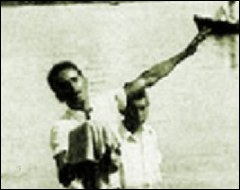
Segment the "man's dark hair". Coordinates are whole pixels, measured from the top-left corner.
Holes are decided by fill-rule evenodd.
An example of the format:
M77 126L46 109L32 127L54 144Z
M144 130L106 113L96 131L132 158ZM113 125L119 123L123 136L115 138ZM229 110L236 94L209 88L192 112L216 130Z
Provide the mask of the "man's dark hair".
M139 91L128 96L127 97L127 107L131 106L130 107L133 105L133 101L144 99L146 99L148 102L149 103L148 95L147 94L145 89L144 89L140 91Z
M129 95L127 98L130 100L139 100L147 97L147 94L145 89L138 91Z
M64 102L66 99L66 97L64 93L63 94L64 89L61 89L61 85L59 81L59 73L63 71L64 70L69 69L73 69L77 71L80 76L83 76L83 74L81 70L73 63L70 61L64 61L59 63L58 63L53 66L48 75L47 80L50 87L53 91L60 102Z
M136 106L135 101L141 100L145 100L147 104L146 106L150 105L149 104L149 100L147 94L145 90L142 90L128 96L127 97L127 103L126 108L122 113L124 117L124 123L126 127L129 131L134 132L134 130L136 130L139 125L139 120L135 117L138 117L137 112L136 112L138 108Z

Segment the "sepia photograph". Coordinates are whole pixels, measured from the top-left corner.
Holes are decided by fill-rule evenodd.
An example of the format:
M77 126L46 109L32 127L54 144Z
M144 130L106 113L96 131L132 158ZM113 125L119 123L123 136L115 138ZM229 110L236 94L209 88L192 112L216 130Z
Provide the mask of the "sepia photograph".
M239 189L239 1L1 1L1 189Z

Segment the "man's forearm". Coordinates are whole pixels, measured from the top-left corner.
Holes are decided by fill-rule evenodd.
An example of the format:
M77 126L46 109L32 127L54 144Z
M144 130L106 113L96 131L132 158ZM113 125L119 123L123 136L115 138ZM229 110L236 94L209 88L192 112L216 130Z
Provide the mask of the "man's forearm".
M176 66L182 61L190 55L187 51L184 51L167 60L160 63L156 64L148 70L144 71L137 79L131 82L126 84L125 87L126 94L129 95L133 94L137 92L145 89L145 88L153 86L155 84L161 79L165 77L172 71L173 71Z
M175 67L182 61L190 55L187 51L184 51L167 60L157 64L148 70L142 73L139 77L139 79L141 78L146 81L145 82L146 87L149 87L153 85L159 80L165 77L174 70Z
M186 58L195 53L199 44L202 42L211 31L208 29L206 29L197 34L194 38L182 52L171 58L167 60L160 63L156 64L148 70L147 70L141 74L138 78L133 81L126 84L125 87L125 91L128 96L130 95L138 92L145 89L145 88L153 86L155 84L161 79L167 76L176 66L177 65Z

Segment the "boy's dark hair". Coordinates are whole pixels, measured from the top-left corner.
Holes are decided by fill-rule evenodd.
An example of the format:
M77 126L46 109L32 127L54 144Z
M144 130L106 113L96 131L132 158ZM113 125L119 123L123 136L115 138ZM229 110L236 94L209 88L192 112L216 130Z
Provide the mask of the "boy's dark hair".
M133 101L144 99L146 99L148 102L149 103L148 95L147 94L145 89L144 89L140 91L139 91L128 96L127 97L127 107L131 106L129 107L131 107L132 104L133 106Z
M145 89L144 89L142 90L141 90L137 92L133 93L127 97L129 100L139 100L145 98L147 98L147 94Z
M81 70L73 63L70 61L64 61L59 63L58 63L53 66L48 75L47 80L50 87L53 91L60 102L64 102L66 99L65 94L60 92L65 91L64 90L64 89L61 90L61 86L59 82L59 73L64 70L67 69L73 69L77 71L80 76L83 76L83 74Z

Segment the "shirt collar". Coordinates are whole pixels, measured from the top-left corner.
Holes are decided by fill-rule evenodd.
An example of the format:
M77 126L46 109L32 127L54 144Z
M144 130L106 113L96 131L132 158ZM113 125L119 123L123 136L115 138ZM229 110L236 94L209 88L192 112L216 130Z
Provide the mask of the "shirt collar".
M73 119L77 121L82 124L86 122L87 120L86 115L83 111L79 111L71 109L69 109L67 110L65 115L66 119Z
M119 128L119 134L121 138L121 140L129 140L138 141L139 139L146 130L146 126L144 125L135 132L134 134L127 130L126 127L125 127L123 122L121 122L121 124Z

